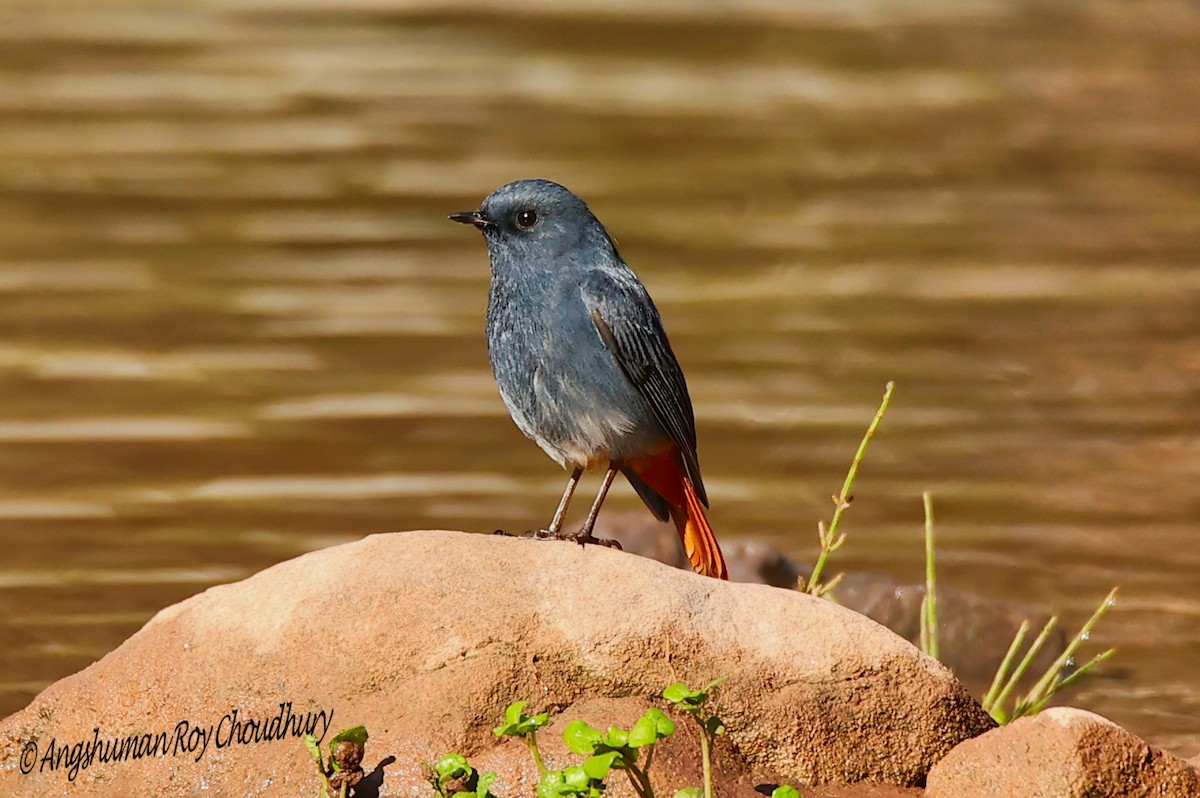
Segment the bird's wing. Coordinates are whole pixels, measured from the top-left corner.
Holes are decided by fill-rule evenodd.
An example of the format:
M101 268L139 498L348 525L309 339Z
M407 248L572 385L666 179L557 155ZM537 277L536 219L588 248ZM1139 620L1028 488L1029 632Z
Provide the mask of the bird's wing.
M670 346L657 311L644 287L635 278L594 270L583 281L581 287L582 298L601 339L613 355L625 375L651 407L656 418L679 449L689 478L704 506L708 504L699 469L693 409L682 371Z

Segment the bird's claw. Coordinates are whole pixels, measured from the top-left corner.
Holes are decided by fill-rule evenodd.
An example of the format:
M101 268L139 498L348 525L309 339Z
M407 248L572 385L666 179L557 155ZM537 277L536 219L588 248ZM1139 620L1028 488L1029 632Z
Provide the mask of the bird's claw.
M574 535L570 538L582 546L590 544L611 548L619 550L623 550L622 546L617 540L611 539L602 539L592 536L590 532Z
M555 531L545 529L527 530L525 536L540 540L567 540L575 542L582 546L590 544L623 550L619 542L612 539L603 539L594 537L590 532L582 533L575 533L565 532L561 530Z

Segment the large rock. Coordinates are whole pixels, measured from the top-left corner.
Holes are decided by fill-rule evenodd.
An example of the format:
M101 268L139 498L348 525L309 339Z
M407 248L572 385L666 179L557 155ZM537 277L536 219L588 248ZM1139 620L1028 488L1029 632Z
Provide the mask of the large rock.
M456 749L502 771L499 795L529 794L533 771L522 745L497 743L490 730L509 701L527 699L531 709L593 714L598 699L624 702L614 722L628 722L668 683L680 679L696 686L726 676L717 697L729 734L719 742L720 774L730 783L760 774L794 783L863 781L912 786L952 747L993 725L947 669L864 616L793 591L712 580L607 548L447 532L377 535L284 562L241 582L214 588L161 612L114 652L80 673L57 682L0 726L0 795L316 795L317 775L297 736L306 725L320 732L365 723L371 735L364 767L386 764L369 778L383 796L425 793L422 762ZM109 761L87 745L134 737L140 759ZM556 766L569 763L564 750L543 734ZM663 773L679 768L663 750Z
M1029 798L1195 798L1200 795L1200 773L1185 761L1157 749L1104 718L1083 710L1059 706L1019 720L959 745L929 772L926 798L960 798L967 795L982 798L1018 796Z
M939 659L980 696L985 694L1021 623L1027 619L1035 630L1041 629L1049 618L942 585L938 593ZM882 574L848 572L832 592L833 600L882 624L914 644L919 640L925 584L906 584ZM625 550L685 569L691 569L672 524L659 522L647 512L602 514L597 528L599 535L617 539ZM740 537L723 544L731 581L767 584L795 589L799 580L808 578L809 568L793 561L777 548L754 538ZM1062 627L1054 627L1031 665L1025 686L1029 686L1058 658L1068 639ZM836 568L826 575L830 579L837 573Z

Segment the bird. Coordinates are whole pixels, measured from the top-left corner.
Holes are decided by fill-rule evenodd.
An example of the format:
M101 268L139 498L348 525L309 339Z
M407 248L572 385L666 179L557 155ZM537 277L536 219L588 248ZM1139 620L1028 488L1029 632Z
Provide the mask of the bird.
M450 214L449 220L477 227L487 243L491 275L485 327L489 358L500 395L517 427L571 474L545 536L597 543L592 534L600 509L618 472L623 475L659 521L673 521L694 572L728 580L727 565L704 509L709 505L698 462L694 412L683 373L669 342L658 311L646 288L619 253L613 238L583 200L558 183L542 179L523 179L503 185L485 198L477 210ZM601 488L577 534L562 532L568 506L584 471L605 467Z

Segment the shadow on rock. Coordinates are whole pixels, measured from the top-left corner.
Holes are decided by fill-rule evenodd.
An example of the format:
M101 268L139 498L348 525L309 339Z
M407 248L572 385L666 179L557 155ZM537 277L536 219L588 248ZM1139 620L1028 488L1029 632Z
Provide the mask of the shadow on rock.
M396 761L395 756L389 756L381 760L378 764L358 785L354 793L354 798L379 798L385 777L385 768Z

